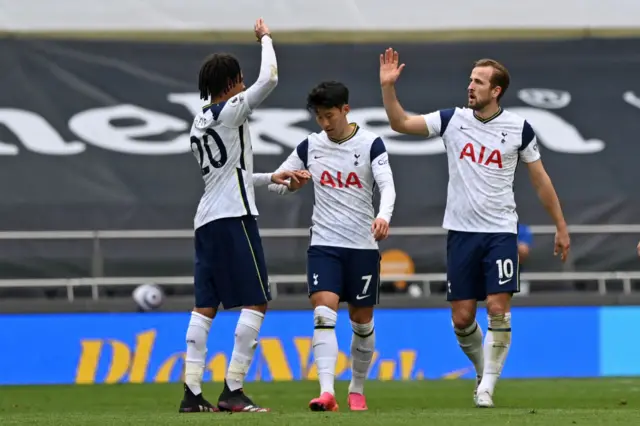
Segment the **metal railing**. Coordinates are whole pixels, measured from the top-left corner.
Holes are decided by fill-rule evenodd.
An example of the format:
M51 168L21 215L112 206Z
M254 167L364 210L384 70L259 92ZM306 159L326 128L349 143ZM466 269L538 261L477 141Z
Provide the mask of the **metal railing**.
M8 231L0 232L0 240L93 240L92 265L93 277L81 278L37 279L0 279L0 288L42 288L63 287L67 289L67 298L71 301L75 299L74 288L91 286L92 299L99 299L98 286L118 286L151 283L162 285L192 285L194 279L190 276L168 277L103 277L100 241L105 240L156 239L182 239L193 238L193 230L106 230L102 231ZM597 281L599 294L607 294L607 281L621 281L624 294L628 294L632 292L631 280L640 280L640 271L624 272L530 272L522 274L521 280L530 282L575 281ZM622 225L577 225L569 226L569 232L573 234L640 234L640 224ZM427 274L395 275L386 275L380 278L384 282L407 281L421 283L424 296L431 295L431 284L446 282L446 273L429 273ZM446 235L447 231L439 227L392 227L390 236L431 236ZM285 228L283 229L263 229L259 232L263 238L300 238L309 236L309 228ZM270 275L271 290L275 298L278 284L306 284L306 275ZM552 226L531 226L531 230L534 235L553 235L556 228Z
M177 276L173 277L104 277L57 279L6 279L0 280L0 288L48 288L57 287L66 288L68 301L73 301L75 297L74 290L79 287L91 287L92 299L97 300L99 296L98 286L131 286L151 283L159 285L165 285L180 286L193 284L193 276ZM521 274L521 281L526 281L532 283L538 282L579 281L596 281L598 285L598 294L607 294L607 281L621 281L623 293L629 295L632 291L631 280L640 280L640 271L632 271L630 272L530 272ZM424 297L431 296L431 284L446 283L446 273L428 273L426 274L403 274L385 275L380 278L384 282L405 281L419 283ZM306 274L292 274L290 275L274 275L269 277L272 295L275 299L278 291L278 284L293 284L306 285Z
M84 240L131 239L178 239L193 238L194 231L190 229L182 230L108 230L86 231L0 231L0 240ZM568 227L570 234L640 234L640 224L615 224L613 225L573 225ZM447 231L440 227L391 227L390 236L429 236L446 235ZM309 237L309 228L277 228L275 229L260 229L260 235L264 238ZM529 227L534 235L549 235L555 233L555 226L540 225Z

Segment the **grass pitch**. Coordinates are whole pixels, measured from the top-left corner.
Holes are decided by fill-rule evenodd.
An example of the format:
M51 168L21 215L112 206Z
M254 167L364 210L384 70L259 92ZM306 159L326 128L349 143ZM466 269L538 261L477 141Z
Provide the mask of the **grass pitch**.
M597 379L593 380L504 380L499 383L494 399L497 409L478 409L473 407L472 396L473 382L466 380L395 382L368 382L366 388L370 411L362 413L350 413L346 404L347 383L340 382L336 389L340 407L338 413L311 413L307 407L308 401L318 393L318 385L312 382L248 383L247 392L260 404L272 408L273 412L265 414L246 413L232 414L212 413L178 414L177 410L181 397L181 384L173 384L0 387L0 424L4 426L15 425L79 426L96 425L227 425L292 425L309 426L322 424L371 426L380 425L478 426L521 425L559 426L566 425L640 425L640 379ZM204 388L205 395L214 403L221 388L219 383L207 383Z

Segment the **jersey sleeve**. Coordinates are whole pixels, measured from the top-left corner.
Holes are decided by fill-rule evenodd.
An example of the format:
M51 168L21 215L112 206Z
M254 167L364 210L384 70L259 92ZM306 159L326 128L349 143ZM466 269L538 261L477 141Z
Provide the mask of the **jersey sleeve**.
M271 184L271 180L273 173L253 173L253 183L255 187L265 186Z
M245 91L231 98L227 103L222 115L223 123L232 126L241 126L254 109L260 105L276 87L278 82L278 73L276 56L273 48L272 39L268 36L264 36L261 40L262 49L261 64L260 72L257 81Z
M304 139L292 152L288 157L278 168L274 173L282 171L292 171L305 169L307 168L308 148L308 139ZM289 187L285 185L275 184L269 184L269 191L283 195L288 193L295 192L289 189Z
M376 218L381 218L390 223L394 208L396 195L393 176L389 161L388 153L382 139L379 137L374 140L371 146L370 154L372 174L380 192L380 203L379 212Z
M428 137L443 136L455 112L455 108L451 108L437 111L423 115L425 121L428 129L429 134Z
M534 131L528 122L525 120L523 125L521 146L519 148L519 157L523 162L527 163L531 163L536 161L541 158L537 141L537 137Z

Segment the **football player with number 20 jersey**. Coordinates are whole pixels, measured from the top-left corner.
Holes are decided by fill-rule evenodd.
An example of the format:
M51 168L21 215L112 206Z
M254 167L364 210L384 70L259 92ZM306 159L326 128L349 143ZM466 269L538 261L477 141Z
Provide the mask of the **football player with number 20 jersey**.
M215 54L208 58L200 70L199 87L201 99L210 101L195 118L191 130L191 146L205 184L205 190L198 207L194 222L195 234L195 307L192 313L186 335L185 381L184 396L179 409L180 413L227 411L264 412L269 410L254 404L243 392L243 381L252 360L267 304L271 299L264 256L256 219L258 214L254 198L254 181L261 184L265 179L276 184L284 184L290 179L297 180L296 174L288 171L280 173L253 175L253 156L247 118L253 109L260 105L277 85L277 63L268 26L259 18L254 27L256 36L262 47L261 69L257 82L246 90L238 60L229 54ZM205 366L206 346L211 325L220 304L226 309L243 306L235 333L235 342L224 384L217 406L210 404L202 395L201 383Z
M299 144L278 170L308 170L313 180L315 199L312 218L311 239L307 255L307 279L310 298L314 311L313 349L320 385L320 396L310 401L309 408L314 411L336 411L338 407L335 396L334 383L336 364L339 352L335 331L339 302L346 301L349 305L349 313L353 332L351 344L352 375L347 402L351 410L358 411L368 410L363 388L375 347L373 308L379 301L380 256L377 242L387 237L395 200L395 191L392 172L384 143L380 137L347 120L349 95L348 88L338 82L323 82L313 89L307 97L307 107L315 116L323 131L312 134ZM297 190L302 185L292 182L288 189L272 183L269 190L284 193ZM376 185L380 192L380 211L375 215L372 201Z
M501 108L500 100L509 86L509 73L503 65L491 59L477 60L472 70L468 87L468 108L454 108L413 116L406 114L397 99L394 86L404 66L393 49L388 49L380 57L380 78L384 106L392 129L400 133L443 138L448 159L449 179L443 227L448 230L447 245L447 299L451 302L453 327L460 346L474 365L477 377L474 399L476 407L493 407L493 396L496 383L502 371L511 341L511 320L510 303L513 293L519 292L518 223L513 188L516 165L521 161L527 165L532 183L541 201L556 225L554 254L560 254L562 262L566 260L570 245L568 230L555 189L542 164L536 136L530 124L522 118ZM477 302L487 299L488 330L483 348L483 333L476 320Z

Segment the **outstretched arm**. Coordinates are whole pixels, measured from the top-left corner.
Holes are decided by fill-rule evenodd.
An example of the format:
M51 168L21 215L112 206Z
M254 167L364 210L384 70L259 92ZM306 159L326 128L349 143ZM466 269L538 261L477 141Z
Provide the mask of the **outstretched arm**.
M253 183L255 187L270 185L269 186L270 191L284 194L290 191L292 186L296 185L299 187L303 186L310 177L310 174L305 170L282 170L279 168L276 172L270 173L257 173L253 174Z
M272 177L274 173L254 173L253 176L253 183L255 187L267 186L273 183L272 181Z
M308 146L308 140L306 139L298 145L287 158L278 168L274 173L276 174L281 172L290 171L297 171L306 170ZM269 191L284 195L294 192L302 186L310 176L307 174L306 180L298 171L298 183L289 181L287 184L269 184Z

